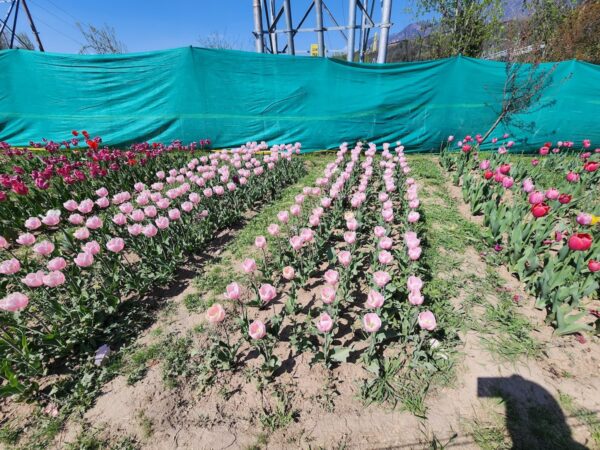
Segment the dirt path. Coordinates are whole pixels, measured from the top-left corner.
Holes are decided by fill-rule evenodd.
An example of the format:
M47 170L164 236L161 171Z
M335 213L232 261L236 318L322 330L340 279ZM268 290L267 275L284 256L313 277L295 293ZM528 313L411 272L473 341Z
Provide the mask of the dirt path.
M82 433L97 433L111 443L128 436L144 449L331 448L441 448L512 448L543 448L596 448L592 433L597 431L600 394L598 338L589 338L582 344L572 337L555 338L519 282L501 268L486 263L478 218L472 218L458 191L445 179L433 157L413 157L415 177L423 186L422 199L431 253L436 255L435 280L428 287L431 293L446 295L455 307L455 325L462 345L445 356L455 364L452 377L433 385L427 397L425 418L384 405L365 406L359 398L360 382L366 372L357 364L342 364L331 379L320 365L309 367L307 353L292 360L289 368L270 385L259 387L249 371L221 377L203 391L197 373L187 374L186 369L202 350L208 330L204 326L203 307L223 290L220 279L233 270L240 252L231 247L223 252L220 262L206 268L199 282L188 286L171 300L168 312L146 331L125 363L123 373L104 386L102 393L80 422L72 421L55 442L56 449L81 438ZM252 229L257 234L264 229L265 217L274 211L265 211L250 222L242 242L252 242ZM305 292L302 302L309 302L316 291ZM287 206L285 198L276 208ZM518 295L519 305L511 300ZM286 201L292 202L292 191Z

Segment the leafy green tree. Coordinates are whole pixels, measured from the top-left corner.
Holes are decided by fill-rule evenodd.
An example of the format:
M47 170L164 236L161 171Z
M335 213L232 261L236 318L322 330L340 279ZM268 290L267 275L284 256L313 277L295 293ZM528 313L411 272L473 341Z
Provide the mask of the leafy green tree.
M501 0L415 0L419 15L425 18L429 22L431 33L429 37L436 57L447 57L460 54L472 57L479 57L485 49L487 44L498 36L503 27L501 19L503 11Z

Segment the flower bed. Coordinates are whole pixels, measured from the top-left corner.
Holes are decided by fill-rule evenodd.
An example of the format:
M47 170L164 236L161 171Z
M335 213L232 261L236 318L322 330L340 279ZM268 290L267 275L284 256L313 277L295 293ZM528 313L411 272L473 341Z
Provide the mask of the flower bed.
M277 218L254 243L260 257L244 259L240 267L240 274L232 279L226 290L223 303L213 304L206 312L207 320L215 326L213 339L203 358L203 368L208 373L239 369L257 351L260 355L260 369L266 380L276 376L283 363L277 354L290 353L293 358L304 352L312 353L312 364L319 363L330 369L356 357L361 359L366 370L377 375L363 384L363 396L368 400L398 399L393 387L386 384L386 373L390 373L390 352L402 351L407 355L406 368L421 366L432 374L448 361L436 354L438 330L434 314L429 310L422 293L424 268L421 263L421 229L417 181L409 177L410 171L402 146L398 146L393 154L386 143L380 160L375 158L376 148L371 143L366 152L359 143L351 152L345 143L314 186L306 186L290 208L277 214ZM307 302L307 293L313 293L317 297Z
M452 136L442 152L440 162L449 172L453 172L455 185L461 184L463 197L470 205L473 215L483 215L485 225L489 227L489 242L499 257L519 279L523 281L536 300L536 308L548 310L548 319L556 328L557 334L569 334L600 327L599 314L593 309L590 314L584 308L585 302L598 298L600 263L600 193L598 188L600 180L600 149L591 150L591 141L584 140L581 149L576 149L573 142L546 143L534 158L514 157L511 141L503 143L508 137L493 141L500 146L497 151L488 155L478 152L479 139L468 136L458 143L459 152L449 151L454 146Z
M299 144L272 148L263 158L257 152L268 150L267 144L250 144L241 148L192 159L182 166L156 172L149 186L138 181L127 191L117 184L117 189L98 188L92 196L66 200L61 207L27 219L15 240L0 237L0 246L6 259L0 263L1 322L0 341L2 395L34 393L40 376L92 362L94 351L108 339L116 339L128 324L118 321L123 307L128 301L137 301L153 287L170 281L188 253L197 250L219 230L237 222L247 210L258 202L270 202L282 187L298 179L304 170L302 159L291 155L299 151Z
M80 143L77 137L64 143L46 142L42 144L32 142L33 151L15 148L4 142L0 142L0 233L4 236L13 234L18 231L18 225L26 218L44 213L47 209L60 207L65 200L74 197L90 197L99 187L105 187L112 192L140 181L149 181L154 173L163 167L180 164L198 151L210 146L210 140L203 140L198 143L194 142L186 146L177 141L169 145L144 143L134 144L128 150L111 149L101 146L101 138L92 138L83 130L86 148L80 149L70 147Z

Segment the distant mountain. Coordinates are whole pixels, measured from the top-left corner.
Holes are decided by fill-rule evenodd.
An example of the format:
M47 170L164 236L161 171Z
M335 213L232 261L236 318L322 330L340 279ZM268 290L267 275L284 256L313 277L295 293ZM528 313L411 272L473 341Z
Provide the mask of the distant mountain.
M410 40L429 35L430 31L430 26L425 22L416 22L408 25L398 32L390 34L389 42L393 43L405 40ZM503 19L506 21L525 18L530 14L523 6L523 0L503 0L504 15Z
M410 40L415 39L421 37L426 37L430 32L430 27L427 23L423 22L416 22L408 25L399 32L393 33L389 36L389 42L393 43L405 40Z

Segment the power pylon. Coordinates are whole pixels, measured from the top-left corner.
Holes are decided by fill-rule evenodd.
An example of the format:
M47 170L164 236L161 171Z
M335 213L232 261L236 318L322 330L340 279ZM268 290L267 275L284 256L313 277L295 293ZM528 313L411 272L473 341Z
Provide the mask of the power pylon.
M354 61L356 48L355 31L359 29L358 46L359 61L363 62L369 48L370 32L372 28L379 28L380 32L377 58L377 63L384 63L386 59L391 13L392 0L381 0L381 23L375 23L373 16L376 0L348 0L349 21L347 25L341 25L327 5L325 0L311 0L300 21L294 25L292 18L291 0L253 0L254 28L253 32L256 44L256 51L262 53L281 53L296 54L294 38L296 34L301 32L316 33L317 39L318 56L325 56L324 32L332 31L341 33L346 43L346 53L348 61ZM303 28L305 21L313 13L316 26L312 28ZM279 39L279 34L286 34L287 42L280 50ZM324 26L324 13L333 25ZM285 28L280 27L279 23L285 21Z
M25 45L26 43L21 40L17 33L17 23L20 7L22 6L28 19L32 31L34 35L40 51L44 52L44 48L39 34L28 6L26 0L0 0L0 3L9 4L8 10L4 19L0 23L0 39L5 39L9 44L10 49L14 48L15 43L15 39ZM9 39L6 40L5 31L9 31ZM9 24L12 15L12 28Z

